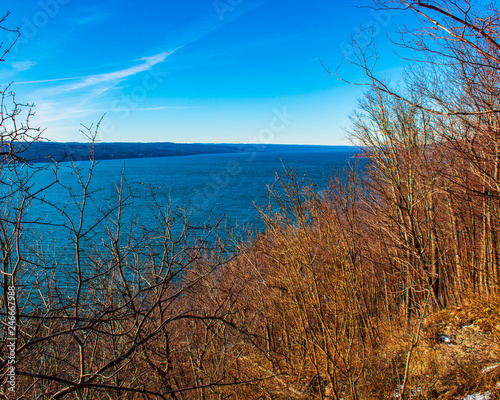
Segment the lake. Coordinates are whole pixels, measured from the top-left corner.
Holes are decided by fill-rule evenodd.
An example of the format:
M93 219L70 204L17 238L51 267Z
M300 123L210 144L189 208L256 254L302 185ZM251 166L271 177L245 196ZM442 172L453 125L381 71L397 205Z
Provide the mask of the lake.
M110 198L113 186L120 181L122 172L136 197L134 201L134 211L140 215L141 208L146 206L149 200L146 187L155 187L158 192L168 197L174 207L188 208L192 221L199 223L223 219L227 225L238 229L249 228L260 230L262 226L255 205L263 205L268 191L267 186L275 181L277 174L282 174L287 169L293 169L299 179L324 187L334 172L344 167L356 152L355 148L326 146L320 150L310 151L287 151L200 155L190 156L98 161L92 180L91 189L97 191L92 195L100 200ZM61 163L58 175L59 180L67 187L77 187L76 177L69 163ZM68 193L60 187L53 187L48 194L49 200L62 205ZM47 222L55 222L59 217L45 207L37 206L37 216ZM53 180L53 172L43 171L37 178L37 183L43 185ZM76 166L84 171L88 169L90 162L76 162Z

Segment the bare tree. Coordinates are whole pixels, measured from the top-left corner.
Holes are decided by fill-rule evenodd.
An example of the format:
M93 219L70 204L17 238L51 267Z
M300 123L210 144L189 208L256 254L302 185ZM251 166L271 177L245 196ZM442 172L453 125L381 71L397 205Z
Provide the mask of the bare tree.
M182 335L194 325L221 332L236 328L227 317L228 308L207 308L195 294L208 284L229 256L225 249L225 242L217 237L218 224L208 227L190 225L187 211L171 207L168 200L150 187L146 202L149 212L142 212L147 224L136 215L131 204L139 199L123 177L107 197L102 197L102 188L95 187L93 179L98 167L94 150L99 124L81 129L92 145L88 161L64 166L54 163L34 166L23 156L27 149L41 138L42 130L31 127L32 105L19 103L8 85L1 93L0 131L0 233L2 299L0 307L3 328L0 343L1 398L168 398L193 397L192 393L243 383L222 372L201 376L201 367L193 369L192 356L196 353L179 345ZM19 33L19 29L5 28L8 11L0 23L2 31ZM4 45L2 60L15 43ZM47 220L41 217L40 209L52 217ZM212 350L224 354L223 346ZM69 169L73 178L63 177ZM56 237L53 243L46 238Z
M9 32L14 39L9 43L5 43L3 40L0 44L0 53L2 54L0 57L0 61L5 61L5 58L14 46L21 35L19 27L14 28L8 27L6 22L11 13L8 9L0 19L0 30L4 32Z

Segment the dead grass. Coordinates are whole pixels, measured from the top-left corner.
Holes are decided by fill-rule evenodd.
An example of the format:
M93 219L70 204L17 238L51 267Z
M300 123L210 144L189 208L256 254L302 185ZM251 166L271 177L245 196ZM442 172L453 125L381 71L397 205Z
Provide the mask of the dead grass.
M500 380L500 366L496 367L500 361L500 343L498 336L498 326L500 311L498 297L489 299L468 299L460 306L452 306L431 315L424 322L421 340L416 347L410 371L410 385L414 392L412 398L439 399L460 399L469 394L490 391L491 395L499 391L497 385ZM408 333L401 327L396 331L387 333L385 351L378 356L386 360L387 364L381 371L379 378L391 384L398 383L404 363L403 355L409 344Z

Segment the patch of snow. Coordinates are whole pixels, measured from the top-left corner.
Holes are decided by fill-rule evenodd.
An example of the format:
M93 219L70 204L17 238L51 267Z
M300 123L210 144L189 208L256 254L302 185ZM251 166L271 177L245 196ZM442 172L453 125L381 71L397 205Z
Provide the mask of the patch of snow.
M440 334L439 337L441 341L445 343L450 344L452 343L452 335L448 334Z
M493 365L484 368L480 371L484 374L485 373L487 373L495 369L500 366L500 363Z
M422 390L421 387L412 387L409 394L409 397L406 398L409 400L410 400L422 394ZM392 397L396 398L400 398L401 396L402 385L400 385L398 389L397 387L395 391L392 395Z
M468 395L462 399L464 400L491 400L491 396L489 391L488 391L483 394L477 393L476 393L469 395Z

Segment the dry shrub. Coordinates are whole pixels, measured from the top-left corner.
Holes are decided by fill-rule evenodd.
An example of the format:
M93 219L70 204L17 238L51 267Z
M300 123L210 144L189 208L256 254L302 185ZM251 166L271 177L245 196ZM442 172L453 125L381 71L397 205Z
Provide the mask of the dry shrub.
M495 321L498 317L498 300L494 298L487 300L476 298L465 298L463 305L450 307L430 315L424 322L421 339L415 350L411 374L413 387L417 388L428 398L450 399L461 398L465 395L495 389L500 375L500 368L493 368L487 371L485 368L497 365L500 353L500 343L494 332Z
M371 300L372 289L366 280L372 276L365 271L351 239L347 233L345 221L331 200L298 185L291 172L287 177L281 179L271 192L270 207L261 213L268 228L231 263L226 264L222 269L220 285L227 293L237 293L232 310L232 320L245 334L240 337L246 344L239 347L241 353L232 367L249 378L266 378L251 388L259 387L259 393L270 398L358 398L371 345L378 340L374 322L380 313Z

